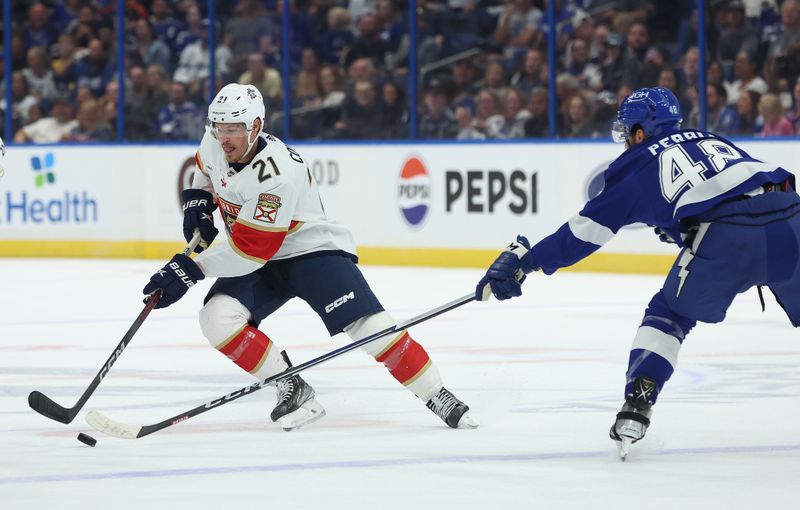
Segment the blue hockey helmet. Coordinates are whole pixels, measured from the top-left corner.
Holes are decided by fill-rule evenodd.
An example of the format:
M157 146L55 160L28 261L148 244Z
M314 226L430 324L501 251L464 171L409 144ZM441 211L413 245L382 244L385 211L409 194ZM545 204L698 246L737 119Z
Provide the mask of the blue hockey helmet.
M615 142L625 142L636 126L640 126L648 136L656 136L663 133L679 129L682 119L679 102L676 97L670 90L660 87L636 89L623 102L618 111L617 121L612 126L612 137Z

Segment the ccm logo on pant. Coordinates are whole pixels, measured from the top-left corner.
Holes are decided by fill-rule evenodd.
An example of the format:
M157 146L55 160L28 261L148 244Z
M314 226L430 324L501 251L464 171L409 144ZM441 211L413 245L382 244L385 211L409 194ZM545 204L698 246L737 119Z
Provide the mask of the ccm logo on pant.
M325 307L325 312L328 313L332 312L332 311L345 303L349 300L354 299L354 291L351 292L338 298L333 302L329 304Z

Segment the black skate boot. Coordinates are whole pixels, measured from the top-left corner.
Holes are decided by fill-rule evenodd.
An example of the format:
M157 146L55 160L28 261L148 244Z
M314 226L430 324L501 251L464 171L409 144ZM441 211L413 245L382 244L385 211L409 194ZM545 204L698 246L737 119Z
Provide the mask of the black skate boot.
M652 408L657 392L657 386L653 380L645 378L637 378L633 385L633 392L626 396L626 401L617 415L616 419L609 432L610 438L616 442L621 460L625 461L630 450L630 446L643 438L650 424L650 417L652 413Z
M437 394L426 403L426 406L444 421L448 426L452 428L473 429L478 427L478 422L471 417L469 413L469 407L458 399L443 386Z
M270 415L271 421L278 422L285 431L290 431L320 419L326 414L324 408L314 400L315 390L297 374L288 378L277 381L277 403ZM290 368L292 366L284 350L281 354Z

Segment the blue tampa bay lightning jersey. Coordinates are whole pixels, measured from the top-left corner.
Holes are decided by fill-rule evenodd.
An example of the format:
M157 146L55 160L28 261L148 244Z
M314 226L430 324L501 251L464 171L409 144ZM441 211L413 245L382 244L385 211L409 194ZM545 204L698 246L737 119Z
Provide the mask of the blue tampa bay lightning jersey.
M661 137L652 137L626 151L610 165L604 174L605 182L602 192L588 202L579 214L573 217L553 234L543 239L531 249L533 266L551 274L560 268L572 265L591 254L607 242L624 226L636 223L642 223L659 228L673 238L680 246L684 246L684 238L694 217L709 210L721 202L756 190L768 183L779 184L788 180L794 188L794 176L785 169L757 160L729 141L712 133L688 129L673 132Z

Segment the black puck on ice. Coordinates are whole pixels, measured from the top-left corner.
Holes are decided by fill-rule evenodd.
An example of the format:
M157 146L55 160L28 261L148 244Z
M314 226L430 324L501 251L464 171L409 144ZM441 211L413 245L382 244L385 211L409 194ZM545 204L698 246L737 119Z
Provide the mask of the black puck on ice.
M96 445L97 441L96 439L88 435L83 433L79 433L77 437L79 441L91 447L93 447Z

